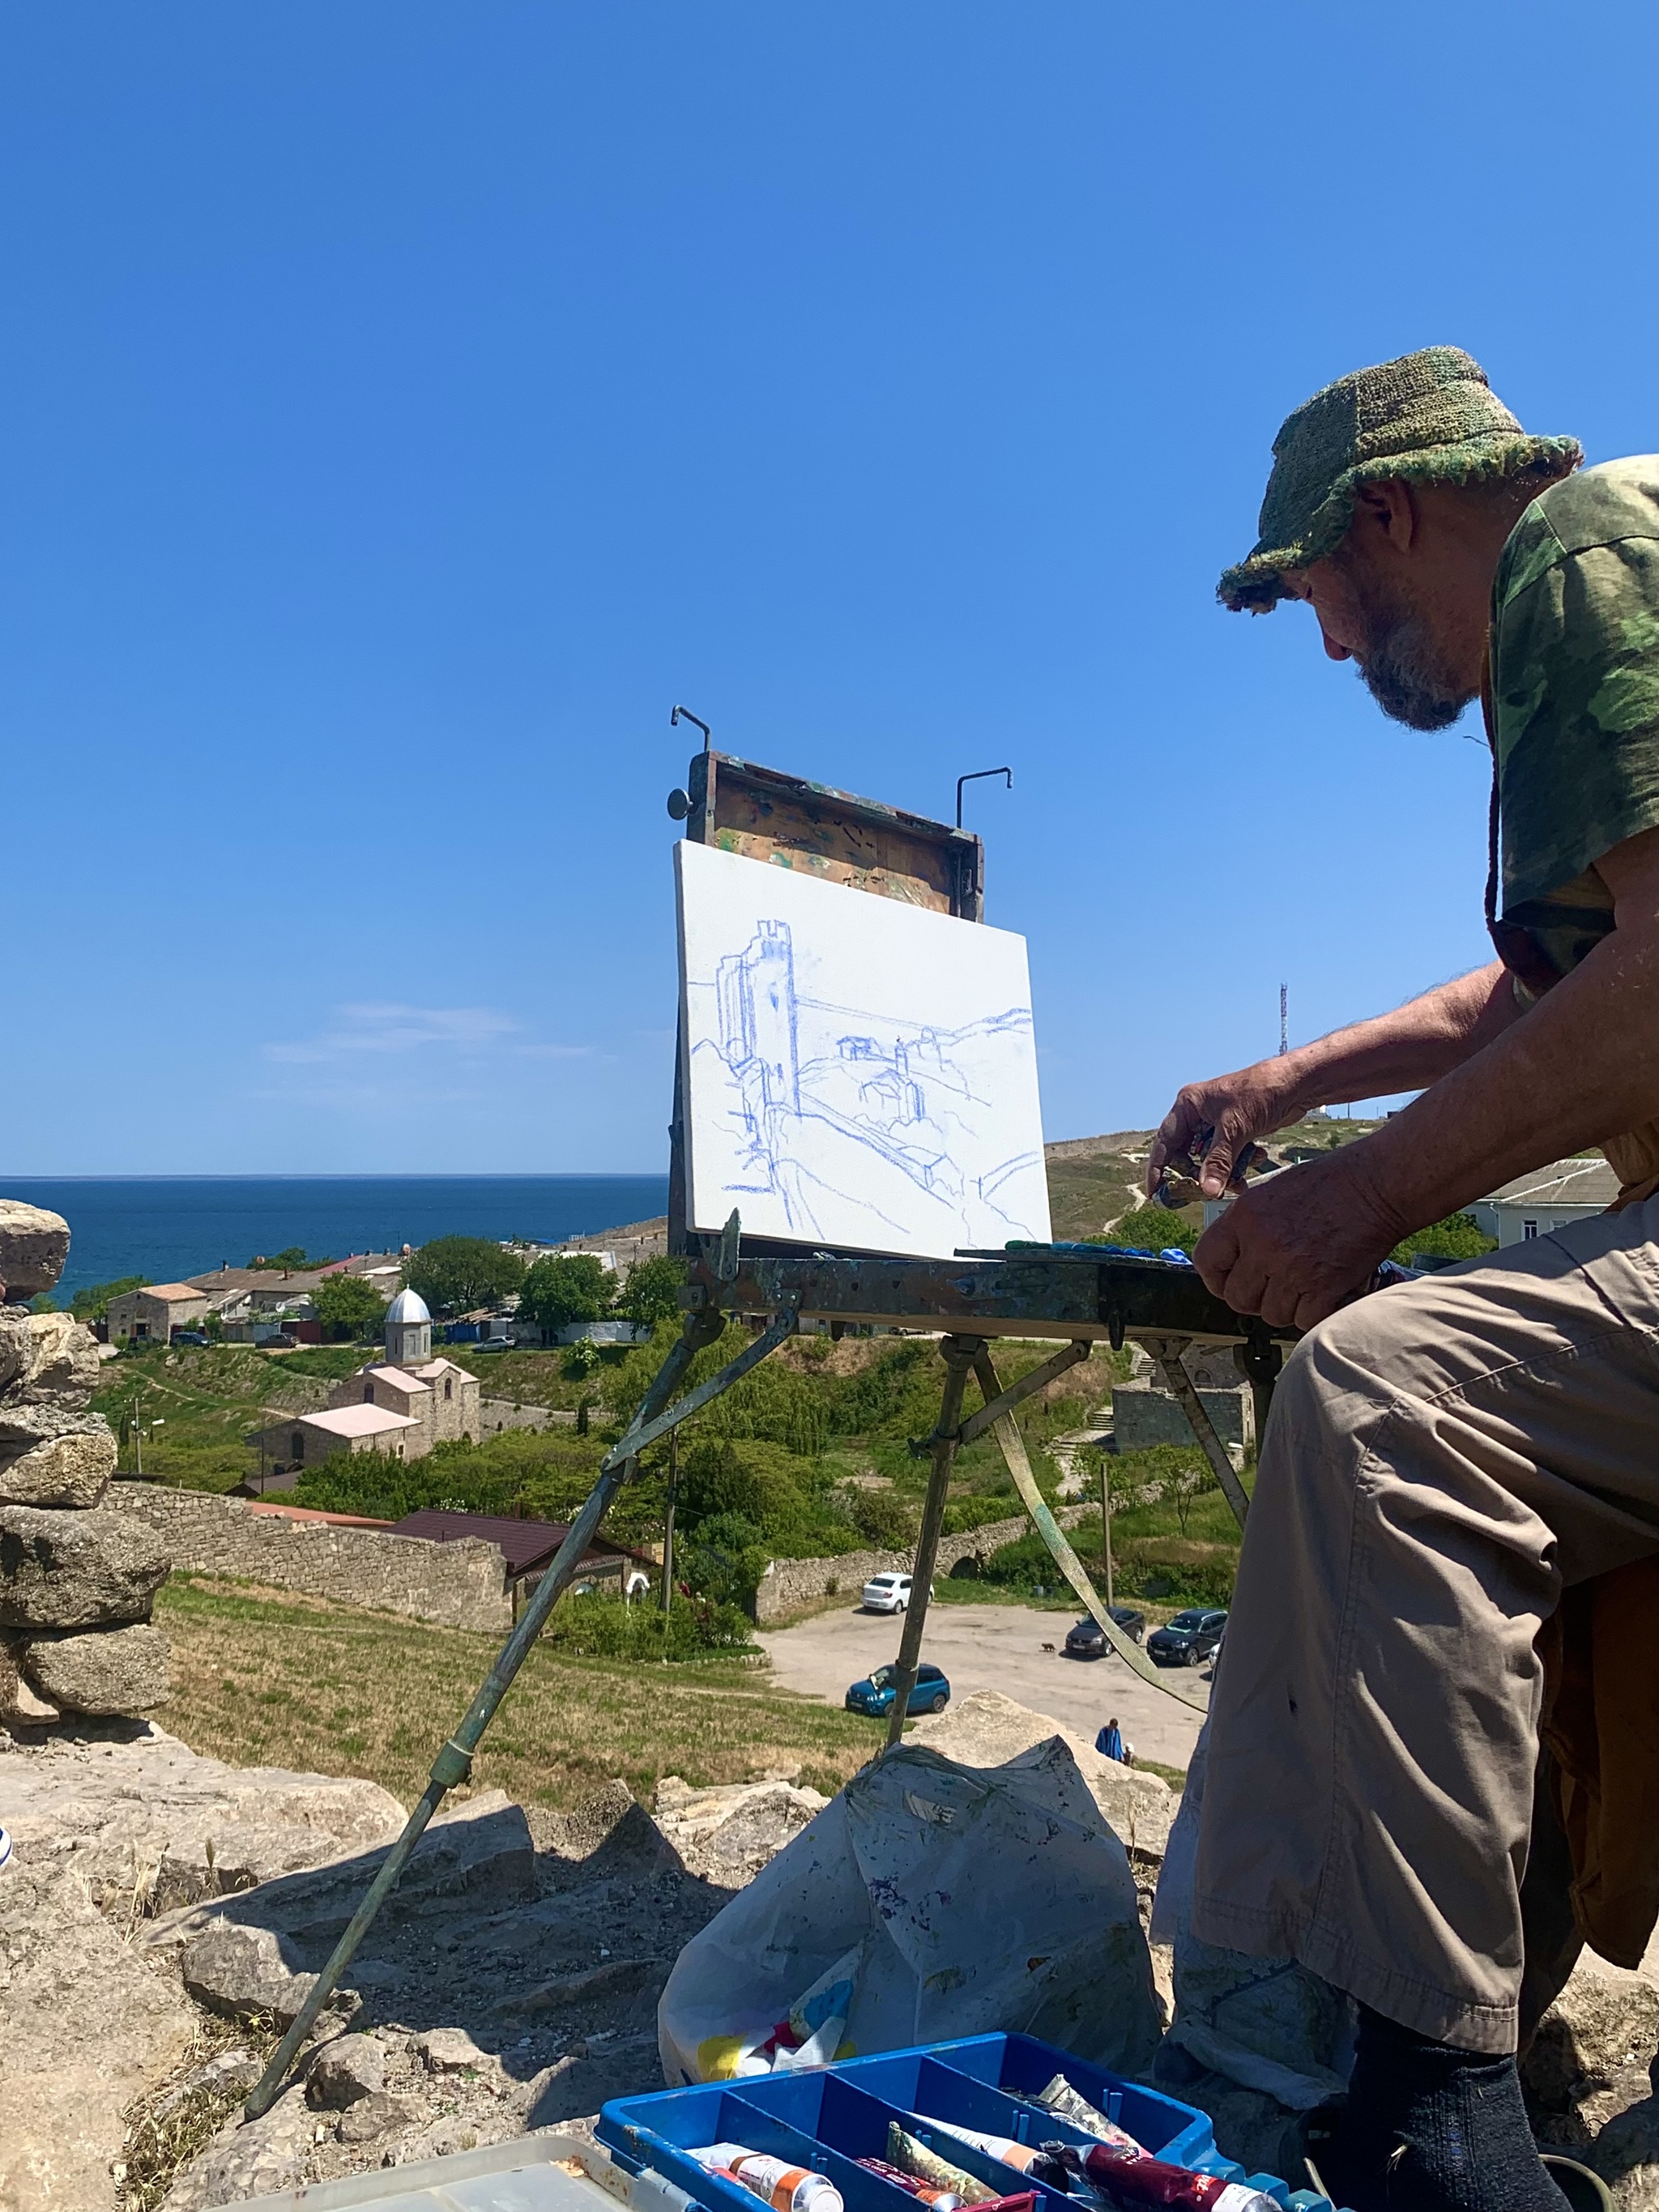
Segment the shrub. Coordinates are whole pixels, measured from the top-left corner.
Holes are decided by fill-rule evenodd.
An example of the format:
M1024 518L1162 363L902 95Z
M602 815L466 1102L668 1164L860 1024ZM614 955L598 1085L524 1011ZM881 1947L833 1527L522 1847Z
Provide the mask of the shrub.
M1154 1204L1136 1207L1121 1217L1104 1236L1089 1240L1157 1252L1173 1246L1190 1254L1194 1249L1201 1231L1185 1220L1180 1213Z
M1485 1234L1472 1214L1460 1212L1412 1233L1397 1246L1390 1256L1401 1264L1410 1264L1417 1253L1454 1260L1476 1258L1497 1248L1497 1240Z
M843 1510L855 1532L873 1547L888 1550L904 1550L915 1543L919 1526L918 1509L891 1491L859 1488L846 1495Z
M598 1592L585 1595L567 1593L556 1606L542 1633L542 1641L570 1656L685 1662L718 1655L749 1654L755 1651L750 1622L735 1605L707 1597L677 1598L665 1616L652 1598L641 1597L625 1602L619 1595Z
M1012 1493L977 1495L952 1500L947 1503L942 1532L947 1535L963 1534L998 1522L1017 1516L1021 1510L1018 1497Z

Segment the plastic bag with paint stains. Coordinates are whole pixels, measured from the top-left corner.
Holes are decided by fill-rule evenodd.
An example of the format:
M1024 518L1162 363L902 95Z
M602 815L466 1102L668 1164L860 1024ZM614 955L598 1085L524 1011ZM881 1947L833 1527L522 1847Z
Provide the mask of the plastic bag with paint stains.
M966 1768L920 1745L900 1745L855 1777L680 1954L659 2007L659 2038L665 2079L676 2086L991 2031L1026 2032L1115 2070L1133 2074L1147 2063L1159 2035L1158 2014L1130 1864L1062 1740L1056 1737L994 1769Z

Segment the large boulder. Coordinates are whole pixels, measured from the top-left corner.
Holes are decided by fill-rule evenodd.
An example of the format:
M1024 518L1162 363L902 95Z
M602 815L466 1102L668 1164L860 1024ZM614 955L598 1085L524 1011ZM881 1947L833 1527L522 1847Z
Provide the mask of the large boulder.
M1160 1863L1179 1802L1162 1778L1108 1759L1054 1720L994 1692L975 1692L953 1704L945 1713L921 1721L907 1740L923 1744L965 1767L997 1768L1041 1743L1059 1736L1069 1748L1099 1808L1132 1856Z
M87 1511L49 1510L19 1504L0 1504L0 1628L76 1628L148 1620L156 1589L168 1572L168 1555L160 1537L138 1518L106 1506Z
M19 1304L55 1285L67 1258L70 1243L69 1224L57 1213L14 1200L0 1199L0 1294Z
M224 2015L252 2019L267 2014L284 2031L297 2016L317 1979L315 1973L295 1971L286 1960L279 1937L270 1929L240 1925L216 1917L184 1949L180 1961L183 1983L188 1993L208 2009Z
M0 1504L87 1510L100 1504L116 1465L118 1444L103 1417L50 1404L12 1403L0 1405Z
M24 1668L33 1687L61 1708L91 1715L138 1717L164 1705L168 1696L169 1640L161 1632L149 1625L137 1624L123 1627L65 1632L28 1639L24 1649Z
M98 1384L100 1363L97 1341L90 1328L67 1312L28 1315L27 1328L27 1341L23 1360L8 1387L8 1396L32 1402L51 1401L76 1411L85 1407Z
M658 1827L675 1850L687 1871L727 1889L744 1887L829 1802L813 1789L795 1787L781 1780L694 1790L676 1775L659 1782L653 1814Z

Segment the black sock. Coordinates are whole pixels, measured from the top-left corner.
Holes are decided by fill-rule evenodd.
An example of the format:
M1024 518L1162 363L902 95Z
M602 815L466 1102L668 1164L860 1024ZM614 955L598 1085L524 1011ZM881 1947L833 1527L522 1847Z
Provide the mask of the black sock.
M1422 2037L1362 2005L1355 2060L1345 2114L1328 2143L1315 2153L1320 2172L1335 2203L1355 2212L1565 2212L1566 2201L1540 2162L1528 2123L1515 2059L1467 2051Z

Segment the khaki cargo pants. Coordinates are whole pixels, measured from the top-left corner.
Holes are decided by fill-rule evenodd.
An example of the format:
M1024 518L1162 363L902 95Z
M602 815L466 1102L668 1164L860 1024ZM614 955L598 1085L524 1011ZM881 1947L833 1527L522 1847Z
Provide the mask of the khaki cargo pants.
M1255 1956L1286 1954L1373 2008L1419 2033L1479 2052L1514 2051L1522 1960L1519 1897L1529 1833L1542 1677L1534 1641L1564 1587L1659 1551L1659 1198L1358 1301L1312 1330L1286 1362L1267 1427L1212 1709L1192 1926L1200 1939Z

